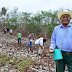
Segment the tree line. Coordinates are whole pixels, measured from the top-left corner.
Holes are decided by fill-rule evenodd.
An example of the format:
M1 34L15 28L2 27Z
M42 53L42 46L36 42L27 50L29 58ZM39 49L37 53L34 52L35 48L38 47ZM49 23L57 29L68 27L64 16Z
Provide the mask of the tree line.
M53 10L45 11L39 11L36 13L35 14L27 12L18 12L18 8L15 7L11 12L7 12L7 9L4 7L3 7L0 13L0 25L3 26L5 25L11 27L13 30L14 31L18 29L24 34L24 36L29 33L33 33L32 32L36 34L37 35L44 35L45 37L49 36L47 37L51 37L51 35L55 26L61 24L59 20L58 19L57 14L58 12L63 10L61 7L59 10L51 11Z

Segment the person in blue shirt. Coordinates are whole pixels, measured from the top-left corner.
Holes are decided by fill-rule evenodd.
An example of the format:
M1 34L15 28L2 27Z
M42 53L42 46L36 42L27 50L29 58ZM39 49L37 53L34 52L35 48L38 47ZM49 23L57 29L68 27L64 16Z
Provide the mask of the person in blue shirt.
M30 51L33 52L32 44L32 40L34 40L34 33L30 33L32 34L29 34L28 39L29 40L27 45L26 46L26 47L30 46Z
M56 61L56 72L64 72L65 70L65 65L67 65L68 69L69 72L72 72L72 24L70 24L70 21L72 16L72 12L70 12L67 10L63 10L63 11L58 13L58 18L61 22L62 24L55 27L52 34L51 39L51 43L49 48L49 52L52 53L54 52L54 50L56 47L59 48L61 47L61 52L62 52L63 59L59 60ZM61 46L61 45L62 45L63 46Z

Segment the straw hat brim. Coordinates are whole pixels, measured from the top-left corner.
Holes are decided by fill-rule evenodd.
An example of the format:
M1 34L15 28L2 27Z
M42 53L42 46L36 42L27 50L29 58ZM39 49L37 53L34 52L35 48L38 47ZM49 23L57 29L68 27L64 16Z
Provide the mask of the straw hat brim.
M59 12L58 14L58 18L60 21L61 16L65 14L71 15L70 16L72 19L72 12Z

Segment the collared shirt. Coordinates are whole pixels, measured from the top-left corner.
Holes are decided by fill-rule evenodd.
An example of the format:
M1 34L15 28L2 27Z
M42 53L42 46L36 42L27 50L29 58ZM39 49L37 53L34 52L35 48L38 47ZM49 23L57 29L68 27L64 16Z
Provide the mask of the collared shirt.
M28 37L30 38L28 39L33 39L34 37L35 36L30 34Z
M21 35L23 34L19 33L17 34L18 38L21 38L23 36Z
M49 48L52 48L54 50L57 45L57 48L60 48L60 46L62 51L68 51L68 52L72 52L72 24L68 24L68 26L65 29L64 26L62 24L58 26L55 27L53 31L53 33L51 37L51 44ZM62 43L62 47L61 47L61 43ZM63 42L63 43L62 42Z
M38 39L35 41L35 45L36 44L43 46L43 39L45 38L42 37Z

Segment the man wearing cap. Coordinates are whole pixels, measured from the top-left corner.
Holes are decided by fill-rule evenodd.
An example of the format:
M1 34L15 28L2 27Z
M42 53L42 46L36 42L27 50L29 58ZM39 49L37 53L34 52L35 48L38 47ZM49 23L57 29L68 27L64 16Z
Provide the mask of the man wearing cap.
M65 70L65 66L67 63L68 71L71 72L72 72L72 24L70 24L70 21L72 16L72 12L70 12L67 10L63 10L63 11L58 13L58 19L60 20L62 24L55 27L52 34L51 39L51 44L49 48L49 52L53 53L56 46L58 47L56 48L60 48L61 47L61 51L63 56L63 59L59 60L56 61L56 72L64 72ZM63 46L61 46L61 45L62 45Z
M34 33L31 33L28 37L29 40L27 45L26 46L27 48L30 44L30 48L31 52L33 52L32 43L33 38L34 40Z

